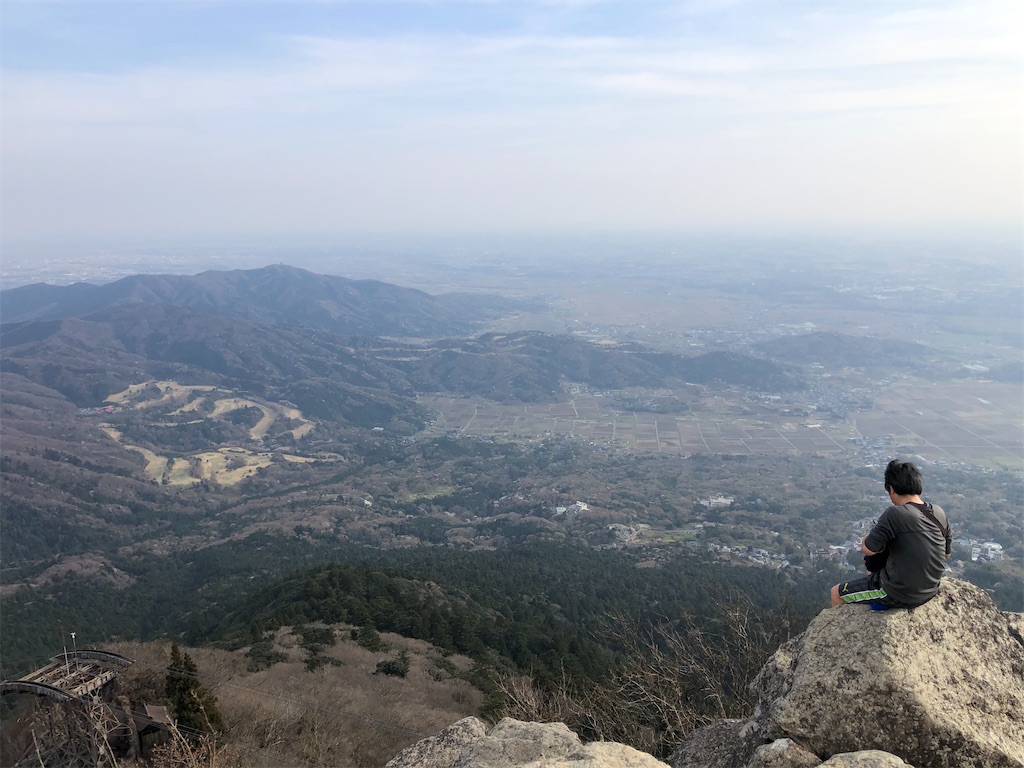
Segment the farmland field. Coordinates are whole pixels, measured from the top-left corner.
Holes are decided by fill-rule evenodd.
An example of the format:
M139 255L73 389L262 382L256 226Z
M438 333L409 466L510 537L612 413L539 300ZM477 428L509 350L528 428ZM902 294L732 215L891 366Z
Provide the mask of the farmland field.
M1024 424L1020 387L1014 384L985 381L970 381L919 386L909 385L899 386L886 396L876 398L876 410L857 415L857 428L866 434L890 434L901 444L915 446L918 452L930 459L985 464L1021 469L1024 464Z
M614 407L612 397L589 394L577 395L568 401L541 405L499 405L479 400L444 396L421 397L420 402L438 414L431 431L532 440L554 435L570 436L595 445L611 445L638 453L687 454L704 453L853 456L865 442L882 441L929 460L1024 470L1024 431L1019 386L989 381L942 384L904 383L875 398L874 408L856 412L847 419L835 419L819 413L804 419L719 394L695 399L692 392L678 394L691 408L679 415L625 411Z

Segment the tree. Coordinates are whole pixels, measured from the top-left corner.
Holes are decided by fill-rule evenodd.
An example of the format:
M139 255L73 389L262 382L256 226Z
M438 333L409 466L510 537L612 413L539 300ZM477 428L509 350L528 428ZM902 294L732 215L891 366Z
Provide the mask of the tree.
M398 656L393 659L388 659L378 662L374 674L380 674L396 676L405 678L410 668L410 658L408 653L404 650L399 652Z
M692 730L723 718L744 716L755 704L748 686L773 651L788 638L794 627L789 605L771 611L760 608L736 589L708 596L715 607L708 617L684 616L674 621L643 622L618 614L608 619L603 633L619 649L622 657L607 681L590 682L562 667L561 676L545 681L514 674L498 681L494 715L531 720L560 721L590 740L620 741L658 756L667 756Z
M166 686L166 696L179 728L186 733L199 734L215 733L223 730L223 721L216 702L216 697L199 682L197 665L187 653L182 654L177 644L172 644L170 664L167 669Z

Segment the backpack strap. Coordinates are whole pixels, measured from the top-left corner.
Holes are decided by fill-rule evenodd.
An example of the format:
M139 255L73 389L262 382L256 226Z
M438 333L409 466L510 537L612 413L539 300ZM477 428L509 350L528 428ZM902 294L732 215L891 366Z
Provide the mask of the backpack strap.
M924 501L922 507L909 501L905 506L914 508L922 512L928 519L932 521L943 535L946 542L946 553L948 556L951 552L951 533L947 518L946 525L940 522L934 512L932 504ZM943 510L943 516L945 519L945 514Z

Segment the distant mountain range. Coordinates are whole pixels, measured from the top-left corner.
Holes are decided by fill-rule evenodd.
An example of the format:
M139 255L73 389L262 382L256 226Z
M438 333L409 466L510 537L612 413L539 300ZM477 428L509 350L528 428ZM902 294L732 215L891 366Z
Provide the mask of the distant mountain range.
M427 345L402 344L302 328L269 326L238 318L208 315L166 305L131 304L97 312L86 317L9 324L0 328L1 369L57 391L80 407L99 405L109 394L148 379L169 379L228 387L294 403L308 416L368 425L400 415L412 419L416 392L441 392L519 402L551 401L561 394L563 381L599 388L660 387L693 383L736 385L768 392L800 388L800 378L773 362L732 353L711 352L693 358L632 348L601 347L579 339L536 332L489 334L470 339L440 341Z
M757 344L755 350L774 360L804 365L817 363L827 367L890 367L924 362L938 354L932 348L919 343L890 338L856 336L833 332L814 332L779 338Z
M535 332L520 332L512 334L487 334L476 338L440 343L414 359L395 363L409 374L412 385L417 389L482 395L491 399L527 402L552 399L560 393L562 382L580 383L596 389L612 390L633 387L671 387L687 383L735 385L761 391L787 391L801 388L804 384L798 373L773 362L735 353L711 352L691 357L652 351L638 345L599 346L576 337Z
M148 379L171 379L224 386L294 403L311 417L364 425L399 418L415 423L421 418L414 399L417 392L447 392L505 401L528 402L558 398L566 381L603 389L716 382L771 392L802 387L799 376L774 362L739 354L715 352L692 357L650 351L636 345L598 346L575 337L533 332L482 335L475 338L451 332L468 329L512 304L499 297L434 296L381 283L321 276L291 267L274 266L257 270L204 273L195 277L135 276L104 286L26 286L0 295L5 323L0 329L1 369L60 392L78 406L95 406L111 393ZM434 341L396 341L394 335L421 336L432 332Z
M471 333L483 321L508 313L518 305L500 296L460 294L434 296L421 291L372 280L353 280L342 277L320 275L291 266L273 265L258 269L206 272L193 276L163 275L135 275L102 285L79 283L67 286L36 284L0 292L0 323L80 317L119 306L165 304L205 314L243 318L264 324L322 329L350 335L405 337L433 337Z
M109 395L135 383L153 379L177 380L194 384L214 384L268 398L289 400L313 418L334 419L365 426L400 415L422 421L414 400L415 393L402 373L357 349L358 339L322 330L264 325L240 318L206 314L168 305L140 303L113 307L84 317L10 324L0 327L0 370L19 375L59 392L80 407L99 405Z

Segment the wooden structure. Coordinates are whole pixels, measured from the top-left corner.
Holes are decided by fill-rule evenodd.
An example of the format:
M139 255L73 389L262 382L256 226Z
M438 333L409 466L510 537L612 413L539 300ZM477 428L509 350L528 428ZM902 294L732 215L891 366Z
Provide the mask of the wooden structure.
M25 700L24 719L20 716L11 722L14 732L4 736L6 765L29 768L41 765L58 765L70 768L114 768L118 763L119 745L129 740L135 731L132 713L122 716L112 701L111 684L120 672L132 664L133 660L115 653L95 650L82 650L53 656L46 665L18 679L0 682L1 695L29 694L38 697L35 705L28 705L30 698ZM145 725L153 727L152 717Z
M133 660L115 653L95 650L81 650L53 656L47 665L16 680L0 682L0 695L13 692L32 693L62 701L68 701L96 694L116 677L119 672L132 664Z

